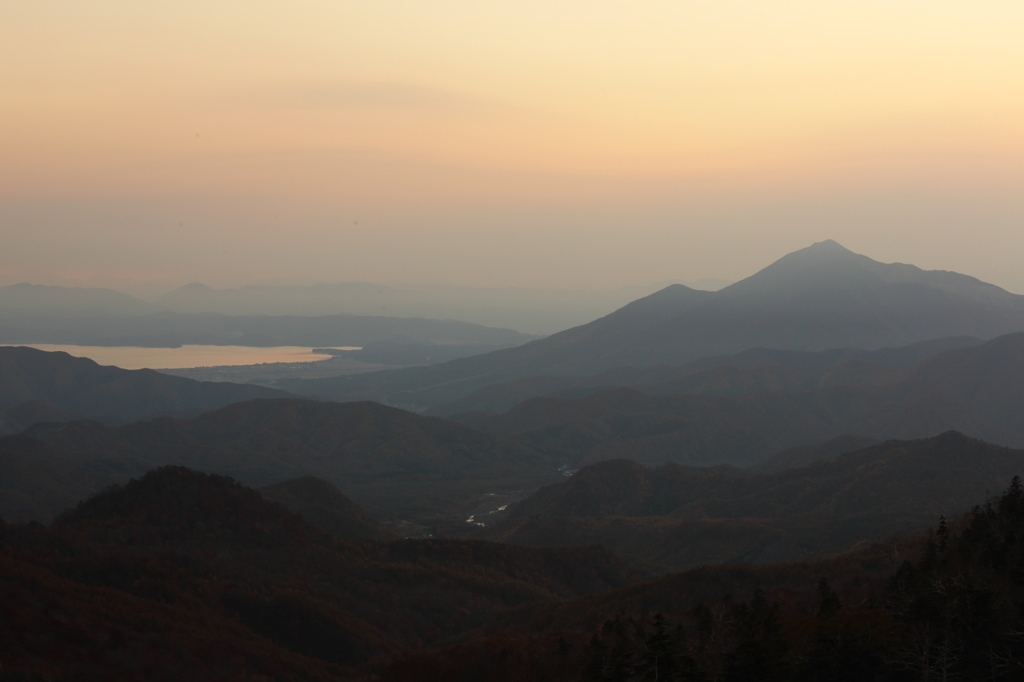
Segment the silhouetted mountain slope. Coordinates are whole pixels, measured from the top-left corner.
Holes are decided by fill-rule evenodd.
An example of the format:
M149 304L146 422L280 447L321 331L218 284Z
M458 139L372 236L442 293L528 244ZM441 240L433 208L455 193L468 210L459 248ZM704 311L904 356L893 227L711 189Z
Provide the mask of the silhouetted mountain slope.
M665 575L615 589L566 600L560 603L538 604L511 610L485 631L493 631L498 627L512 628L528 633L591 631L600 629L603 623L620 615L685 613L701 604L712 607L734 600L748 600L761 588L775 599L789 597L788 606L813 614L817 609L813 594L815 586L823 577L844 595L847 604L856 604L873 591L883 591L886 581L897 571L893 561L918 560L928 539L919 534L905 539L893 540L818 559L764 564L739 563L707 565Z
M899 680L1017 680L1024 671L1024 647L1020 635L1024 622L1019 605L1024 594L1024 555L1020 550L1024 513L1024 490L1016 476L1005 493L950 524L940 517L934 533L813 562L790 562L765 566L742 564L703 567L598 594L518 608L456 646L406 655L385 672L381 682L471 682L482 679L620 680L626 682L654 680L721 682L838 680L892 682Z
M257 673L281 679L334 679L371 673L398 651L422 646L484 624L502 609L540 600L563 598L625 584L636 575L610 554L598 548L536 549L457 541L340 542L234 480L168 466L103 493L62 514L50 530L38 526L0 527L0 615L0 648L5 670L65 665L103 679L138 678L133 671L152 669L154 679L207 679L232 674L248 680ZM202 665L204 647L211 650L209 667ZM172 659L161 667L151 660Z
M589 375L619 366L644 367L685 364L706 356L729 354L756 347L809 351L852 347L870 350L953 336L988 338L1024 329L1024 298L957 273L923 271L911 265L878 263L827 240L791 254L746 279L716 292L699 292L677 285L634 302L597 321L512 349L426 368L339 378L289 382L281 387L293 392L342 399L364 398L427 408L451 403L487 385L535 375Z
M660 322L673 312L697 305L711 296L711 292L693 290L677 284L630 304L603 318L518 347L426 367L372 373L372 378L363 381L355 377L341 377L319 380L289 380L281 382L281 387L293 392L341 400L364 399L417 408L450 402L483 386L498 381L556 371L572 374L587 374L612 366L590 355L615 353L617 348L633 343L645 329ZM589 350L581 354L581 343Z
M0 589L5 597L0 602L0 653L4 662L5 680L100 679L112 682L150 680L172 682L217 679L270 679L286 681L353 680L352 670L297 654L239 623L237 617L205 606L195 598L174 603L59 576L57 572L10 551L0 551Z
M762 565L739 564L701 567L622 588L555 603L542 603L516 609L454 646L406 654L381 675L381 682L473 682L493 679L645 682L651 680L718 682L833 680L852 681L921 679L906 675L908 665L899 657L916 644L940 648L950 633L918 612L900 613L896 609L917 606L904 597L886 603L895 571L891 559L893 550L907 551L914 560L922 559L923 537L893 545L873 548L828 560ZM1015 650L1014 632L1021 619L1012 607L979 610L999 625L989 629L1000 653ZM1006 597L1016 594L1016 590L983 590L984 599ZM926 578L948 578L954 571L926 572ZM952 609L928 615L937 620ZM974 613L969 625L977 627L980 620ZM957 591L956 597L966 596L970 588Z
M583 377L547 376L527 377L506 383L486 386L457 401L427 410L428 414L448 417L471 411L504 412L526 399L541 396L577 398L615 387L632 387L651 394L692 393L708 396L735 395L755 390L796 391L821 386L879 384L899 376L897 371L946 350L977 345L983 341L972 337L947 337L896 348L883 348L873 351L849 348L812 352L753 348L732 355L708 357L680 366L662 365L644 368L622 367Z
M66 506L85 493L163 464L179 464L233 476L251 485L265 485L307 475L325 478L370 512L385 519L402 518L423 522L440 515L461 514L461 507L484 493L533 488L559 478L554 464L540 453L509 439L436 418L429 418L373 403L331 403L302 400L257 400L238 403L188 419L162 418L115 428L84 420L72 422L59 429L0 438L0 466L0 487L22 492L1 497L0 516L29 509L31 518L45 519L56 510L53 502L32 502L36 480L15 475L25 467L45 467L72 475L77 485L58 504Z
M0 408L33 401L47 401L60 409L77 415L126 419L167 412L209 410L242 400L287 396L283 391L263 387L222 382L200 382L166 375L150 370L126 370L111 366L102 366L89 359L73 357L63 352L47 352L25 347L0 347Z
M880 443L875 439L858 436L839 436L823 442L814 444L789 448L751 466L747 471L762 473L777 472L792 468L805 466L821 460L829 460L848 453L864 449Z
M1024 448L1024 334L1009 334L973 347L945 351L904 370L885 369L880 365L861 365L859 359L825 370L808 383L823 385L809 390L792 390L809 376L800 370L778 365L750 371L725 366L682 379L693 392L675 395L652 395L661 385L605 390L583 398L532 398L500 415L473 413L454 417L479 429L514 437L569 463L587 463L620 456L651 464L667 461L690 463L754 463L786 448L811 444L845 434L877 439L925 437L953 429L1002 445ZM742 391L754 378L796 376L788 389ZM862 385L828 384L832 381L863 381Z
M477 536L517 544L550 546L603 544L624 557L677 570L702 563L728 563L740 560L760 562L780 561L841 547L934 520L940 513L958 516L993 489L1003 489L1024 463L1024 451L998 447L953 432L918 441L891 441L814 464L777 472L742 475L735 471L695 469L669 463L654 469L626 460L613 460L585 467L565 481L546 487L512 507L507 520L478 532Z
M0 436L17 433L35 424L42 422L58 423L70 421L76 418L76 416L50 403L40 400L35 400L7 407L0 408Z
M720 353L755 346L789 349L810 350L851 346L866 349L900 345L947 336L968 335L988 338L1023 329L1024 298L966 276L944 271L924 271L907 264L883 264L851 252L832 241L825 241L788 255L759 272L716 293L714 306L704 307L683 318L673 319L663 330L663 345L653 349L656 362L660 354L672 354L684 338L691 352L698 347L718 347Z
M832 423L829 396L801 401L790 396L770 393L756 393L735 397L706 398L692 395L654 396L624 388L604 391L583 399L532 398L506 413L476 420L475 428L512 437L570 465L581 465L604 459L627 458L647 463L674 461L699 465L723 463L745 464L762 459L784 448L799 444L817 442L849 430ZM875 408L876 403L870 395L842 392L839 408L858 412Z
M712 518L757 516L771 518L792 514L835 515L900 512L915 509L932 517L945 511L961 515L975 499L983 499L987 491L1004 488L1024 460L1024 451L996 446L952 431L935 437L912 441L891 441L798 468L778 472L743 475L711 469L695 469L670 463L654 469L626 460L614 460L585 467L565 481L547 487L514 506L510 516L632 516L665 515Z
M335 487L326 481L312 476L298 478L263 487L258 490L264 498L277 503L302 517L310 524L341 540L359 540L368 539L384 541L397 540L397 535L350 500Z
M1024 334L1017 333L1000 337L974 348L953 350L939 354L909 369L895 384L903 395L913 399L936 397L959 402L990 422L1015 431L1024 431Z

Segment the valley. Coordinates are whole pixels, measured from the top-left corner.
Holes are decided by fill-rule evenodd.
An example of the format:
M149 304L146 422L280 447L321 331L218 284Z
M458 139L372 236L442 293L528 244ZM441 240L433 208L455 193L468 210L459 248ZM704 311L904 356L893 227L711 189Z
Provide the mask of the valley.
M541 339L513 338L503 331L414 322L435 336L368 338L360 349L340 350L342 336L324 336L320 361L173 369L125 369L66 354L22 347L0 347L0 634L0 661L14 660L24 675L48 675L52 661L113 679L130 679L124 660L148 679L174 679L211 665L220 677L363 680L499 679L511 670L532 680L649 679L649 652L664 646L674 680L739 679L739 655L771 636L786 645L748 665L786 669L784 680L825 673L847 654L876 679L896 679L891 657L926 635L932 648L957 639L958 670L981 670L986 662L967 653L969 635L908 605L952 609L921 586L965 570L988 576L1017 566L1015 531L1024 456L1024 299L967 277L880 264L827 241L798 252L717 293L671 286L591 323ZM1015 613L996 605L971 617L993 624L988 639L1005 660L1016 660ZM992 604L1016 600L1020 587L1014 573L978 588ZM837 629L852 635L844 655L823 640ZM399 322L362 321L367 335ZM471 341L438 337L446 329L476 335ZM487 345L505 333L507 348ZM226 319L220 327L258 322Z

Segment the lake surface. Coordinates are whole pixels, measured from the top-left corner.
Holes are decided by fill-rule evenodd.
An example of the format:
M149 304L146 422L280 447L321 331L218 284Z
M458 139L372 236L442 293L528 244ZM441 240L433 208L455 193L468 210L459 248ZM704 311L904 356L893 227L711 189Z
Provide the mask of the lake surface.
M62 351L77 357L87 357L102 365L112 365L126 369L174 369L198 367L251 365L266 363L281 363L314 362L330 359L332 355L311 353L312 348L287 346L263 348L236 346L189 345L175 348L108 347L44 344L0 344L5 345L23 345L45 351ZM338 350L359 350L355 347L345 347Z

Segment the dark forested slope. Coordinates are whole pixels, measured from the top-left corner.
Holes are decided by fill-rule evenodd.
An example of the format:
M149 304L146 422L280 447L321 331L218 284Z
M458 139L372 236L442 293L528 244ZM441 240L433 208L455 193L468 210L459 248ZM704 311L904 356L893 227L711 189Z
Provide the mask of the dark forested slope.
M399 539L397 535L358 506L327 481L311 476L304 476L260 488L259 492L266 499L276 503L300 515L308 522L340 540L357 540L368 539L386 541Z
M594 595L517 609L467 642L441 650L407 655L388 670L382 680L409 682L442 679L453 682L489 679L643 682L650 680L721 682L754 680L891 682L917 680L1018 680L1024 673L1021 602L1024 597L1024 555L1021 551L1021 530L1024 526L1024 492L1016 476L1005 493L952 524L939 516L934 533L813 562L793 562L764 566L709 566Z
M605 390L580 398L552 397L531 398L503 414L468 413L454 417L484 431L511 436L573 464L619 457L655 464L666 461L707 464L756 462L783 449L810 444L846 434L876 439L928 437L952 429L1002 445L1024 448L1024 334L1015 332L971 347L946 350L905 369L864 370L859 376L874 376L875 380L846 383L853 371L842 371L846 364L828 370L837 382L803 390L751 390L719 395L703 390L685 393L655 393L658 385ZM722 366L712 371L754 377L758 371ZM802 371L780 365L764 368L768 372L798 373ZM703 383L704 375L693 375L689 378Z
M583 468L567 480L544 488L511 508L507 520L478 532L478 536L510 543L549 546L603 544L623 556L677 570L702 563L728 563L740 560L762 562L783 560L828 550L930 522L940 514L960 515L990 491L1003 488L1024 464L1024 451L995 446L953 432L918 441L891 441L810 465L769 473L744 474L736 470L696 469L669 463L654 469L626 460L611 460Z
M74 357L64 352L47 352L25 347L0 347L0 408L36 401L46 401L60 409L81 416L110 418L121 421L166 412L210 410L243 400L288 396L282 391L258 386L216 382L200 382L147 370L127 370L111 366L102 366L87 358Z
M682 365L660 365L646 368L620 367L589 376L546 376L527 377L506 383L486 386L455 402L433 408L426 413L440 416L451 416L472 411L505 412L526 399L541 396L578 398L615 387L630 387L652 395L688 393L709 397L737 395L758 390L792 392L820 387L843 385L875 385L889 383L899 378L903 370L946 350L971 347L983 342L973 337L948 337L904 346L867 351L854 348L831 349L824 351L790 351L754 348L730 355L708 357Z
M601 549L533 549L454 541L340 542L230 479L169 466L92 498L59 517L52 528L0 525L0 652L5 676L24 674L66 679L338 679L370 673L396 652L419 647L485 624L503 608L623 585L635 576L619 560Z
M84 420L0 439L0 486L3 490L1 514L43 519L96 489L165 464L179 464L230 475L250 485L266 485L307 475L323 477L378 517L420 520L451 513L485 493L536 487L558 479L555 463L540 453L517 442L437 418L429 418L374 403L336 403L282 399L240 402L190 419L160 418L116 428Z
M61 423L73 420L76 416L48 402L40 400L36 400L0 408L0 436L18 433L35 424L47 422L52 423Z

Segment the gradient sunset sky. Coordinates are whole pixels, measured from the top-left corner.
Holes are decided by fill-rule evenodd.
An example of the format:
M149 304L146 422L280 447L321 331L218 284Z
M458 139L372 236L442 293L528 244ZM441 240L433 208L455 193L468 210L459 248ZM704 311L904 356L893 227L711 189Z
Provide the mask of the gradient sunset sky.
M584 2L353 1L59 2L14 0L0 4L0 283L108 274L229 285L262 281L359 281L595 288L706 278L740 279L788 252L829 237L873 258L964 272L1024 294L1024 2L846 1Z

